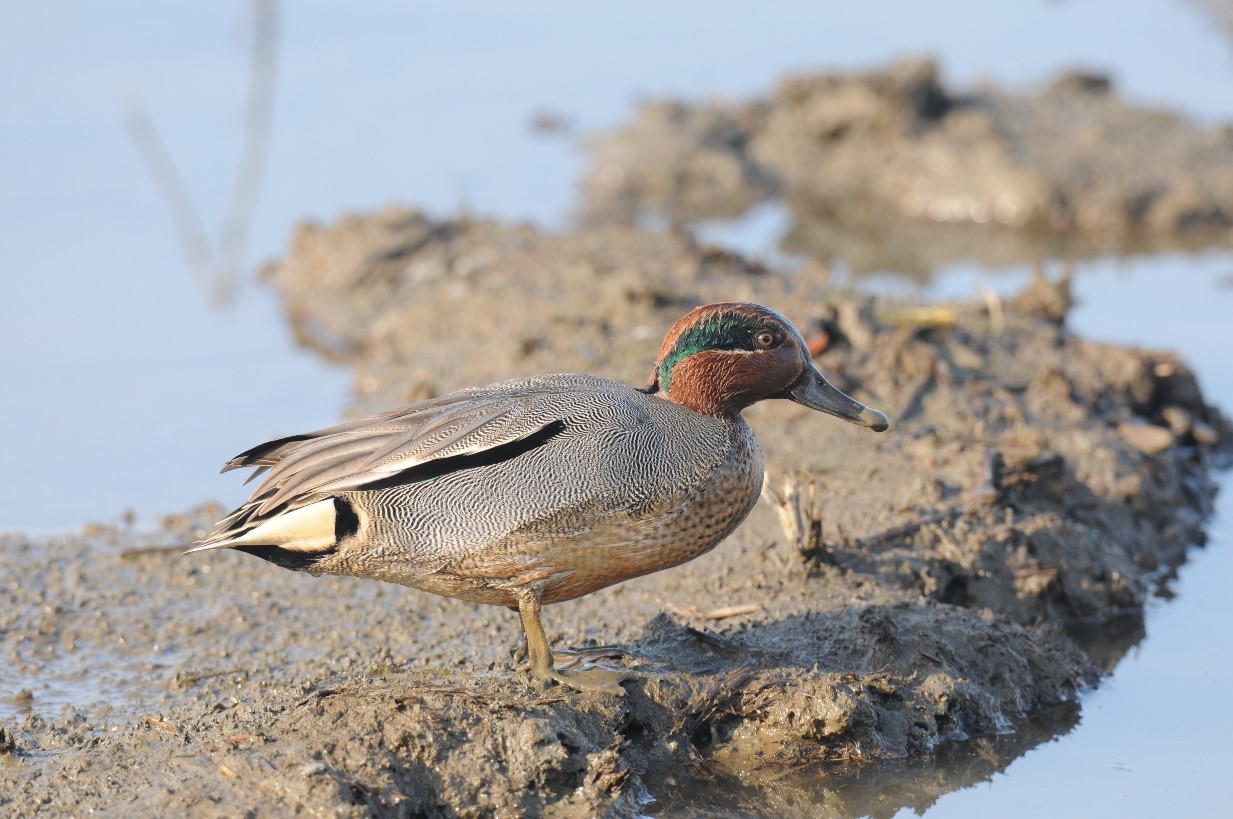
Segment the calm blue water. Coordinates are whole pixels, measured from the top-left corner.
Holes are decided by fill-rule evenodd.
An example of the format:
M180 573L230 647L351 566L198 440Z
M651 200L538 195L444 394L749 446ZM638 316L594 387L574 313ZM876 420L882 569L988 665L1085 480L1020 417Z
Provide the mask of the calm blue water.
M211 230L221 218L241 141L249 17L248 3L164 4L141 0L76 2L8 5L0 29L0 410L0 528L68 529L90 519L113 520L128 506L144 516L176 511L210 496L237 502L243 490L214 473L225 457L266 437L333 422L346 401L346 376L295 350L271 295L251 286L230 311L211 310L182 260L171 225L121 124L122 107L138 99L150 110ZM783 72L813 67L866 67L909 53L937 54L952 82L1036 83L1073 66L1108 70L1131 99L1176 108L1203 122L1233 121L1233 39L1204 14L1204 2L1052 2L927 4L902 0L874 5L797 3L607 4L462 2L334 4L299 2L284 9L273 143L251 241L250 265L279 253L295 223L405 200L443 213L462 207L504 218L529 218L549 227L563 224L582 162L570 139L536 137L527 126L534 111L559 112L581 133L616 124L638 98L659 95L738 97L765 91ZM1146 641L1123 661L1114 678L1086 699L1079 729L1026 755L987 785L948 795L929 812L935 816L1158 815L1166 810L1209 816L1229 812L1230 784L1222 769L1233 727L1220 681L1229 677L1233 510L1226 491L1208 549L1194 555L1173 587L1179 598L1152 606ZM1101 338L1180 349L1195 365L1212 400L1233 409L1230 356L1233 254L1087 262L1079 267L1076 327ZM771 207L726 233L747 250L771 254L778 217ZM933 291L970 295L977 279L1008 288L1024 271L997 274L954 264Z

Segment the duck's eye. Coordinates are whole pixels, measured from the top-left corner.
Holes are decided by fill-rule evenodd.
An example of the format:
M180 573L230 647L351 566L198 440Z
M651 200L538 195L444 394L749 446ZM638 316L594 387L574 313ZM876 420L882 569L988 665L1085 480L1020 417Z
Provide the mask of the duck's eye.
M757 345L762 348L769 348L774 345L776 339L774 334L769 331L763 331L754 336L754 340Z

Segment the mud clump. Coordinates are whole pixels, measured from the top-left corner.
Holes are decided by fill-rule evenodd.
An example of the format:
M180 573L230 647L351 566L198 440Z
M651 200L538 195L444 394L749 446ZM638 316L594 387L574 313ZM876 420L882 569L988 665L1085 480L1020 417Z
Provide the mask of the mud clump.
M768 98L739 104L656 102L640 107L628 125L590 140L591 165L583 181L584 217L597 224L618 220L633 224L654 216L678 225L739 215L757 201L784 200L795 224L784 242L788 250L820 257L837 256L858 271L883 267L924 273L931 264L972 255L991 265L1062 255L1225 243L1233 223L1233 130L1198 126L1174 114L1128 104L1117 96L1108 77L1085 73L1065 74L1041 91L1013 92L991 87L960 91L943 84L934 61L917 58L864 74L814 74L786 78Z
M861 400L888 411L895 426L881 437L819 417L787 402L766 402L747 411L771 466L766 499L739 531L707 557L546 610L548 635L557 646L618 643L631 651L625 698L605 699L553 687L535 688L517 670L517 616L375 582L292 574L237 553L179 556L222 511L207 506L170 519L154 532L98 526L71 537L39 540L12 534L0 541L0 598L0 724L8 749L0 758L0 807L9 812L123 810L127 815L287 813L334 815L628 815L648 809L648 796L679 806L698 780L736 800L762 782L800 772L775 804L782 816L874 804L846 786L878 777L849 772L855 762L897 760L929 788L881 788L906 806L986 776L1045 737L1023 723L1024 715L1069 702L1134 641L1112 643L1101 625L1114 615L1140 611L1155 578L1201 539L1213 489L1209 472L1233 439L1224 417L1205 403L1190 369L1171 355L1092 343L1066 329L1067 283L1042 280L1004 304L920 306L838 292L807 271L787 275L681 236L610 226L556 235L479 219L440 220L398 209L299 230L286 259L266 269L304 343L355 368L355 413L522 373L580 370L643 384L664 330L691 306L721 299L751 299L781 309L806 332L821 369ZM922 759L962 741L983 743L982 761L943 774ZM1077 619L1101 647L1092 660L1065 633Z

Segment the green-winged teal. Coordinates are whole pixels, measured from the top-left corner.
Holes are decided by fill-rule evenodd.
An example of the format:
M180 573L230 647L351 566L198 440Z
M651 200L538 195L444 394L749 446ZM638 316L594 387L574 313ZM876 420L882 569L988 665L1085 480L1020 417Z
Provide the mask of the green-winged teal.
M376 578L459 599L517 608L526 634L530 672L579 688L620 694L619 673L600 667L570 672L556 669L540 620L540 605L572 599L628 579L681 564L711 550L746 517L758 498L764 474L760 447L740 411L763 398L783 398L881 432L889 426L886 416L855 401L828 383L813 365L801 334L779 313L752 303L720 303L697 308L678 321L664 338L648 387L640 389L585 374L540 375L461 391L322 430L266 442L231 459L223 470L252 466L265 476L248 501L220 522L194 550L235 548L292 570Z

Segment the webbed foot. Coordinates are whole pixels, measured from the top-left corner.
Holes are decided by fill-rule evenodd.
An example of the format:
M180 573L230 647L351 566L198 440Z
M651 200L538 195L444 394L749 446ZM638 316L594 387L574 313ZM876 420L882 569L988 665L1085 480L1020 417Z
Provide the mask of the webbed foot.
M545 677L578 691L600 693L613 696L624 696L625 690L619 683L629 676L625 671L598 666L594 666L580 670L563 670L553 669L541 675L531 668L532 675Z
M556 668L560 670L566 670L578 668L585 668L596 660L607 659L628 659L632 656L627 650L619 646L611 645L605 645L578 649L556 649L553 653L557 659L564 657L564 661L557 663Z
M589 658L620 656L626 652L616 647L606 646L565 653L572 654L572 658L558 669L544 634L540 618L540 601L535 593L528 591L519 595L519 611L527 641L528 670L533 677L551 680L579 691L621 696L625 693L619 683L628 676L626 672L589 664Z

